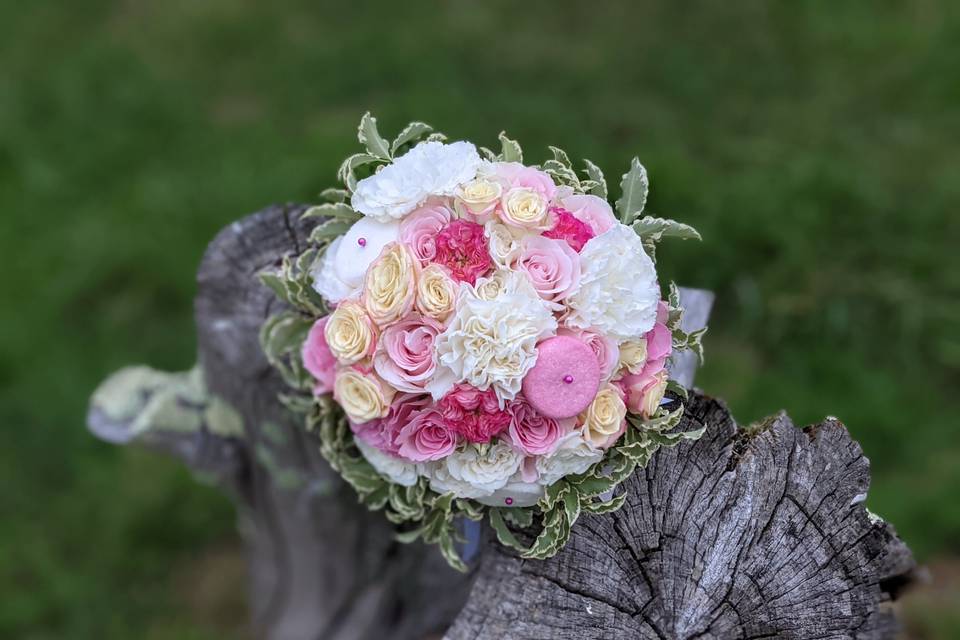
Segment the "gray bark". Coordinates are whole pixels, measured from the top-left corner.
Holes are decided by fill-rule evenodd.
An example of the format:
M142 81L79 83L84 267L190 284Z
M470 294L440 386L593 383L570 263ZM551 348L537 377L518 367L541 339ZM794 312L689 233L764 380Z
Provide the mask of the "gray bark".
M115 375L94 396L88 420L94 433L116 443L141 442L178 455L193 469L212 474L236 500L249 563L251 605L255 634L277 640L417 638L442 633L464 603L471 578L449 568L435 549L420 544L402 545L393 540L393 530L382 514L368 512L320 456L316 439L277 401L284 384L262 354L257 335L264 320L279 309L275 295L257 281L256 273L288 252L304 248L310 225L298 222L305 206L272 207L223 229L210 245L199 270L196 309L201 377L130 369ZM218 402L240 418L236 428L207 409Z
M891 527L863 507L869 481L869 463L844 426L834 418L800 431L784 413L748 430L738 429L723 403L696 392L689 400L681 430L708 426L702 440L659 451L647 467L626 481L627 502L618 513L580 517L568 544L556 557L543 562L525 561L493 541L487 545L469 601L447 634L448 640L640 638L893 638L897 625L888 604L914 567L910 553Z

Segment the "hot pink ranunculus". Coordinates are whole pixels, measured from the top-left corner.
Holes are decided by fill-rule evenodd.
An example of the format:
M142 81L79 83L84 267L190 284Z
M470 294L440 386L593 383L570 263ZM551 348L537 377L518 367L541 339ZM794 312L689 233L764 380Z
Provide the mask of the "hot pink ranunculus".
M466 384L459 384L439 401L438 409L450 427L470 442L489 442L491 438L503 432L508 428L512 414L500 409L499 402L493 389L481 390Z
M527 274L534 288L543 300L553 303L558 303L578 290L581 276L581 268L579 255L567 242L535 235L527 235L521 241L520 252L516 268Z
M608 380L614 373L619 361L619 350L617 341L608 336L590 331L567 327L562 327L557 330L557 335L566 335L576 338L588 345L592 349L598 360L602 380Z
M590 226L595 235L599 235L610 229L618 222L609 203L603 198L589 194L587 195L572 195L562 199L561 207L569 212L575 217Z
M436 247L435 261L447 267L455 280L475 284L477 278L486 274L493 266L484 232L484 226L464 220L455 220L446 225L438 234L435 241Z
M412 313L385 329L381 334L373 361L375 369L381 378L398 390L413 393L419 393L425 390L436 368L436 361L434 351L434 341L444 328L433 319Z
M304 366L315 379L314 394L318 396L333 392L337 360L330 350L325 337L325 329L329 315L316 321L311 328L302 347L302 358Z
M436 237L440 230L449 223L452 218L452 212L443 202L436 200L430 200L404 218L399 227L399 241L408 246L424 266L436 257Z
M531 407L522 396L518 396L507 408L511 416L508 431L510 442L518 449L527 455L545 455L553 451L562 433L561 425L557 420L544 416Z
M376 419L360 424L350 423L351 430L359 440L384 452L395 455L399 455L399 444L398 439L401 429L412 420L414 416L431 404L430 396L420 394L398 393L393 400L388 413L384 418Z
M421 462L440 459L452 453L457 443L457 434L450 427L445 419L437 410L428 409L418 413L401 429L397 439L399 445L398 454L410 460L416 462Z
M587 242L596 235L588 224L574 216L571 212L559 207L552 207L551 211L556 221L554 227L542 234L544 237L565 240L575 251L579 252Z
M514 162L499 162L492 164L494 175L505 187L505 191L510 188L522 187L531 189L541 194L549 203L557 193L557 188L551 177L539 169Z

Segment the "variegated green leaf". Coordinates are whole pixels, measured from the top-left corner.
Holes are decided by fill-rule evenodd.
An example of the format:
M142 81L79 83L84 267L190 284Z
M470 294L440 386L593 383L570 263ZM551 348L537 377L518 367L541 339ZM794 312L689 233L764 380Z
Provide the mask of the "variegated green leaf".
M489 521L500 542L505 545L521 552L526 551L526 547L522 544L510 530L504 516L512 510L509 509L490 508L489 511Z
M606 501L587 502L580 505L583 511L594 514L601 514L610 513L619 510L624 504L627 494L624 492Z
M326 201L334 203L341 203L346 201L349 197L349 192L343 189L335 188L326 188L320 192L319 196Z
M327 218L340 220L353 221L359 220L362 216L351 208L348 204L340 202L341 203L326 203L308 208L301 216L302 219L319 218Z
M379 133L376 120L369 112L366 112L362 118L358 130L358 139L360 143L364 145L370 155L383 160L388 160L392 157L389 144Z
M592 183L590 187L583 186L589 193L604 199L608 198L608 187L602 170L595 164L592 161L584 159L585 167L584 171Z
M433 128L425 123L421 122L412 122L406 126L394 140L391 145L391 154L395 154L399 148L406 144L417 140L426 134L432 132Z
M498 137L501 143L502 149L500 159L505 162L522 162L523 160L522 150L518 142L507 137L505 132L501 132Z
M636 157L632 159L629 171L623 175L621 183L621 197L615 203L616 209L623 224L630 225L642 213L645 206L648 194L649 184L646 170Z

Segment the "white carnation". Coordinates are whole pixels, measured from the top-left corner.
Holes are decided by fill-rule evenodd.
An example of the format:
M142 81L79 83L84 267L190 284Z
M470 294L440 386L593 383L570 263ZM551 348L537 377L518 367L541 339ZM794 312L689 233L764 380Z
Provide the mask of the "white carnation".
M400 459L390 455L355 438L356 444L362 454L378 473L385 477L391 482L404 486L413 486L417 481L419 475L417 465Z
M399 233L399 221L380 222L371 218L362 218L352 225L345 235L336 238L328 247L320 260L315 262L311 272L314 289L330 303L336 304L345 299L357 296L361 292L366 271L370 264L375 261L385 246L397 240Z
M562 438L554 452L547 456L541 456L536 459L536 467L539 474L538 482L542 485L549 486L567 475L583 473L602 458L605 452L594 447L588 442L584 440L580 432L573 432Z
M458 382L465 382L479 389L493 388L502 407L506 400L512 400L520 390L523 377L534 365L538 354L536 344L544 338L554 334L557 327L555 318L539 297L523 274L515 272L505 274L499 295L492 299L483 299L474 288L467 285L462 286L458 296L457 309L445 331L437 337L436 347L439 366L449 368Z
M459 186L473 180L481 163L480 157L474 145L466 142L456 142L449 144L433 141L420 143L373 175L359 181L351 199L353 210L383 221L402 218L421 204L430 196L453 196Z
M464 449L455 451L434 465L430 474L430 487L438 493L451 493L460 498L480 498L490 496L503 487L518 470L524 458L508 442L499 441L489 445L467 445Z
M660 294L656 271L653 262L645 252L640 238L631 228L618 223L604 233L589 240L579 254L583 267L579 291L565 300L569 310L566 320L567 325L582 329L591 329L619 340L635 338L648 332L654 326Z

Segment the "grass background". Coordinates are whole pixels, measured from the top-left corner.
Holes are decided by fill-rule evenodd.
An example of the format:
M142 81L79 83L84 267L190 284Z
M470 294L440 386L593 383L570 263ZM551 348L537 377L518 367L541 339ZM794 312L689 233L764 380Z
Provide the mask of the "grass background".
M230 504L169 460L98 443L83 428L87 397L101 379L124 364L141 362L172 371L191 367L196 349L191 310L196 265L209 238L230 221L275 201L308 201L333 181L338 160L354 150L357 118L371 108L388 134L415 118L457 137L492 146L501 128L523 143L528 159L544 159L548 143L599 163L613 183L638 154L653 178L649 211L695 224L706 242L665 244L660 253L664 276L718 293L700 386L727 399L743 424L786 408L800 425L834 414L845 421L873 463L869 507L891 521L932 572L934 584L913 594L905 604L912 637L953 637L960 625L960 434L959 429L960 331L960 8L956 3L919 0L904 2L485 2L247 3L236 0L0 2L0 430L0 638L233 638L243 627L242 564Z

